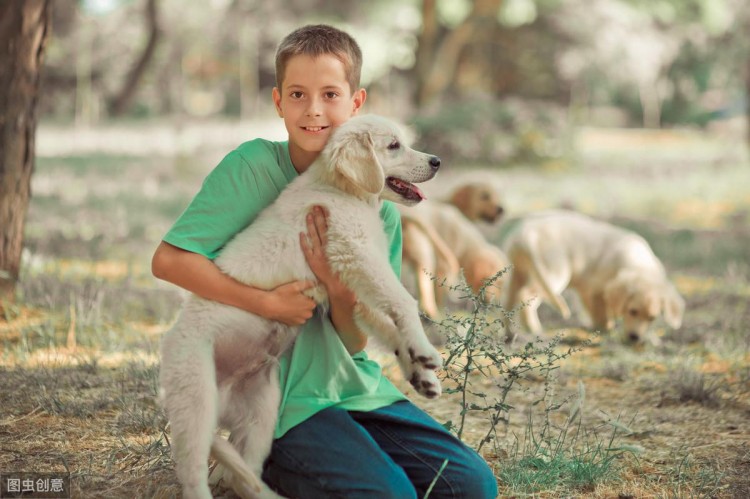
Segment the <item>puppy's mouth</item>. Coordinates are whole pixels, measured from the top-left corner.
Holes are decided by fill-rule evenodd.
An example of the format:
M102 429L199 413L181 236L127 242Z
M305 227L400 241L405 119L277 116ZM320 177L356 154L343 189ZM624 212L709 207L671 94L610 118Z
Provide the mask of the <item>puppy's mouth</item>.
M426 197L418 187L411 183L396 177L388 177L386 180L386 185L393 191L405 199L417 202L423 201Z

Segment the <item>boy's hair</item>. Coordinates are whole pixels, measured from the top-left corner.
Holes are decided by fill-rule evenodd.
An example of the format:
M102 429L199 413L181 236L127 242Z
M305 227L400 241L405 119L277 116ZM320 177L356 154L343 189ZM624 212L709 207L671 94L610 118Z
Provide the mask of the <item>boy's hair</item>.
M347 80L352 93L359 89L362 61L362 55L359 45L350 35L332 26L320 24L303 26L292 32L283 39L278 47L275 60L276 80L277 89L281 90L287 64L290 58L297 55L307 55L314 58L322 55L329 54L338 58L344 65Z

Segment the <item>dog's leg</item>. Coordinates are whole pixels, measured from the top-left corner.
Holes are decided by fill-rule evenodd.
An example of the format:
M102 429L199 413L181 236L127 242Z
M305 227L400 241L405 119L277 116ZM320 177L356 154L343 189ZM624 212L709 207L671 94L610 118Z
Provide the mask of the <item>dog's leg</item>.
M614 325L614 321L608 318L607 314L607 310L604 293L600 291L595 293L590 293L586 295L581 294L583 304L591 318L594 329L598 331L605 332L611 329Z
M341 245L327 255L332 268L339 276L343 283L354 292L358 301L354 309L354 320L363 331L376 338L389 349L396 353L405 375L420 393L428 397L437 397L440 393L440 386L434 371L442 366L442 357L430 342L422 326L417 302L404 287L390 266L385 254L374 252L366 240L354 245ZM335 237L332 225L329 234L329 241L334 239L341 243L348 241L346 237Z
M414 268L420 305L422 310L432 319L438 318L439 314L435 293L435 284L430 276L436 275L437 265L434 248L424 233L409 218L403 222L403 260L412 263Z
M543 333L543 329L537 311L542 301L539 296L528 296L522 309L520 310L522 321L527 330L534 334L539 335Z
M359 327L370 335L378 339L395 353L402 371L405 377L415 389L419 393L429 398L434 398L440 395L441 391L440 383L435 372L442 364L442 359L439 354L429 342L423 332L414 339L420 340L423 335L425 344L415 347L416 343L405 336L400 342L392 339L405 332L397 324L392 317L360 301L355 305L354 314L355 320ZM433 355L430 350L434 351Z
M172 449L177 475L183 489L183 497L191 499L211 499L211 494L208 484L208 469L207 462L218 420L218 401L212 347L209 341L182 337L179 342L175 341L171 342L166 337L162 347L161 384L164 391L163 403L170 422L172 441Z
M230 440L240 453L248 467L258 476L262 475L263 465L271 450L280 400L278 365L275 359L269 359L269 365L250 379L243 388L242 392L234 403L243 405L247 412L247 416L241 426L232 430ZM275 493L264 483L260 483L261 491L257 492L250 490L243 484L238 482L232 477L227 478L232 487L243 499L270 498L280 497Z
M505 302L504 307L506 311L511 312L515 310L521 303L521 291L526 283L527 277L520 268L514 268L511 275ZM505 320L506 338L506 342L511 342L515 336L513 325L510 320Z

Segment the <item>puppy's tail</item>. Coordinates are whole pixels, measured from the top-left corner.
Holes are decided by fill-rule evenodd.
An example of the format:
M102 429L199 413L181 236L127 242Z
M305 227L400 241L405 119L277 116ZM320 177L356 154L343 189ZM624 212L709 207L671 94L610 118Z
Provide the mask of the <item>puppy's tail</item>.
M535 249L534 244L525 244L525 249L528 255L530 262L530 269L537 281L542 287L544 293L549 302L560 312L564 319L570 318L571 314L570 308L564 298L558 293L554 292L545 276L545 274L539 267L540 258Z
M215 435L211 447L211 455L224 466L227 470L231 471L238 483L243 482L243 484L249 487L256 493L261 492L261 482L254 472L250 470L244 460L233 446L226 440L219 435Z
M458 260L454 253L443 239L430 225L425 223L417 217L409 217L408 221L420 229L431 241L438 257L445 262L447 270L447 277L454 278L459 274L460 269L460 265Z

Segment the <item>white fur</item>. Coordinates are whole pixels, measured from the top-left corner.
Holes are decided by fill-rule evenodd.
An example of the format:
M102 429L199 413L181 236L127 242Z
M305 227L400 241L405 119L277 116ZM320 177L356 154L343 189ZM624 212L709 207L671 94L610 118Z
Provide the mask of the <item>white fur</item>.
M522 322L531 332L539 333L543 330L536 311L542 299L551 302L565 318L570 317L570 310L561 293L569 287L575 289L591 319L595 328L602 330L612 329L616 319L622 318L624 333L633 341L641 339L657 316L663 316L669 326L675 329L680 328L685 302L668 279L663 265L643 238L632 232L575 212L559 210L535 213L524 218L505 244L506 251L514 267L505 306L510 310L525 302L520 311Z
M243 283L266 289L295 280L315 280L299 245L299 232L306 232L305 216L314 204L328 208L327 258L344 283L356 294L355 319L357 325L396 353L404 374L421 394L431 397L440 395L440 386L434 370L441 365L441 356L428 341L422 329L415 300L405 290L389 266L386 236L379 216L380 198L411 203L384 185L385 178L393 176L411 182L422 182L433 178L438 168L429 162L435 157L405 147L391 147L401 137L392 122L373 116L354 117L335 131L323 152L304 174L295 179L257 219L229 242L215 262L224 272ZM186 498L210 498L207 462L209 451L225 466L224 477L241 497L271 497L276 495L257 478L270 449L280 399L276 358L293 343L299 328L279 324L233 307L191 296L172 329L164 336L161 348L161 382L164 406L170 421L177 474ZM325 305L328 298L320 285L309 292L317 303ZM214 434L218 426L229 429L231 447Z
M467 283L475 293L494 275L509 265L508 259L501 249L487 241L473 221L482 217L476 209L484 207L480 200L473 201L482 191L474 189L461 188L456 193L463 193L461 198L466 207L471 206L476 219L470 219L456 206L446 203L427 200L413 207L399 207L403 228L404 264L412 266L417 279L419 302L425 313L432 318L438 317L445 301L445 286L439 286L430 276L445 277L450 282L456 280L458 270L462 269ZM484 298L489 302L500 302L504 278L500 278L484 290ZM492 213L502 213L498 205L491 204L486 210Z

